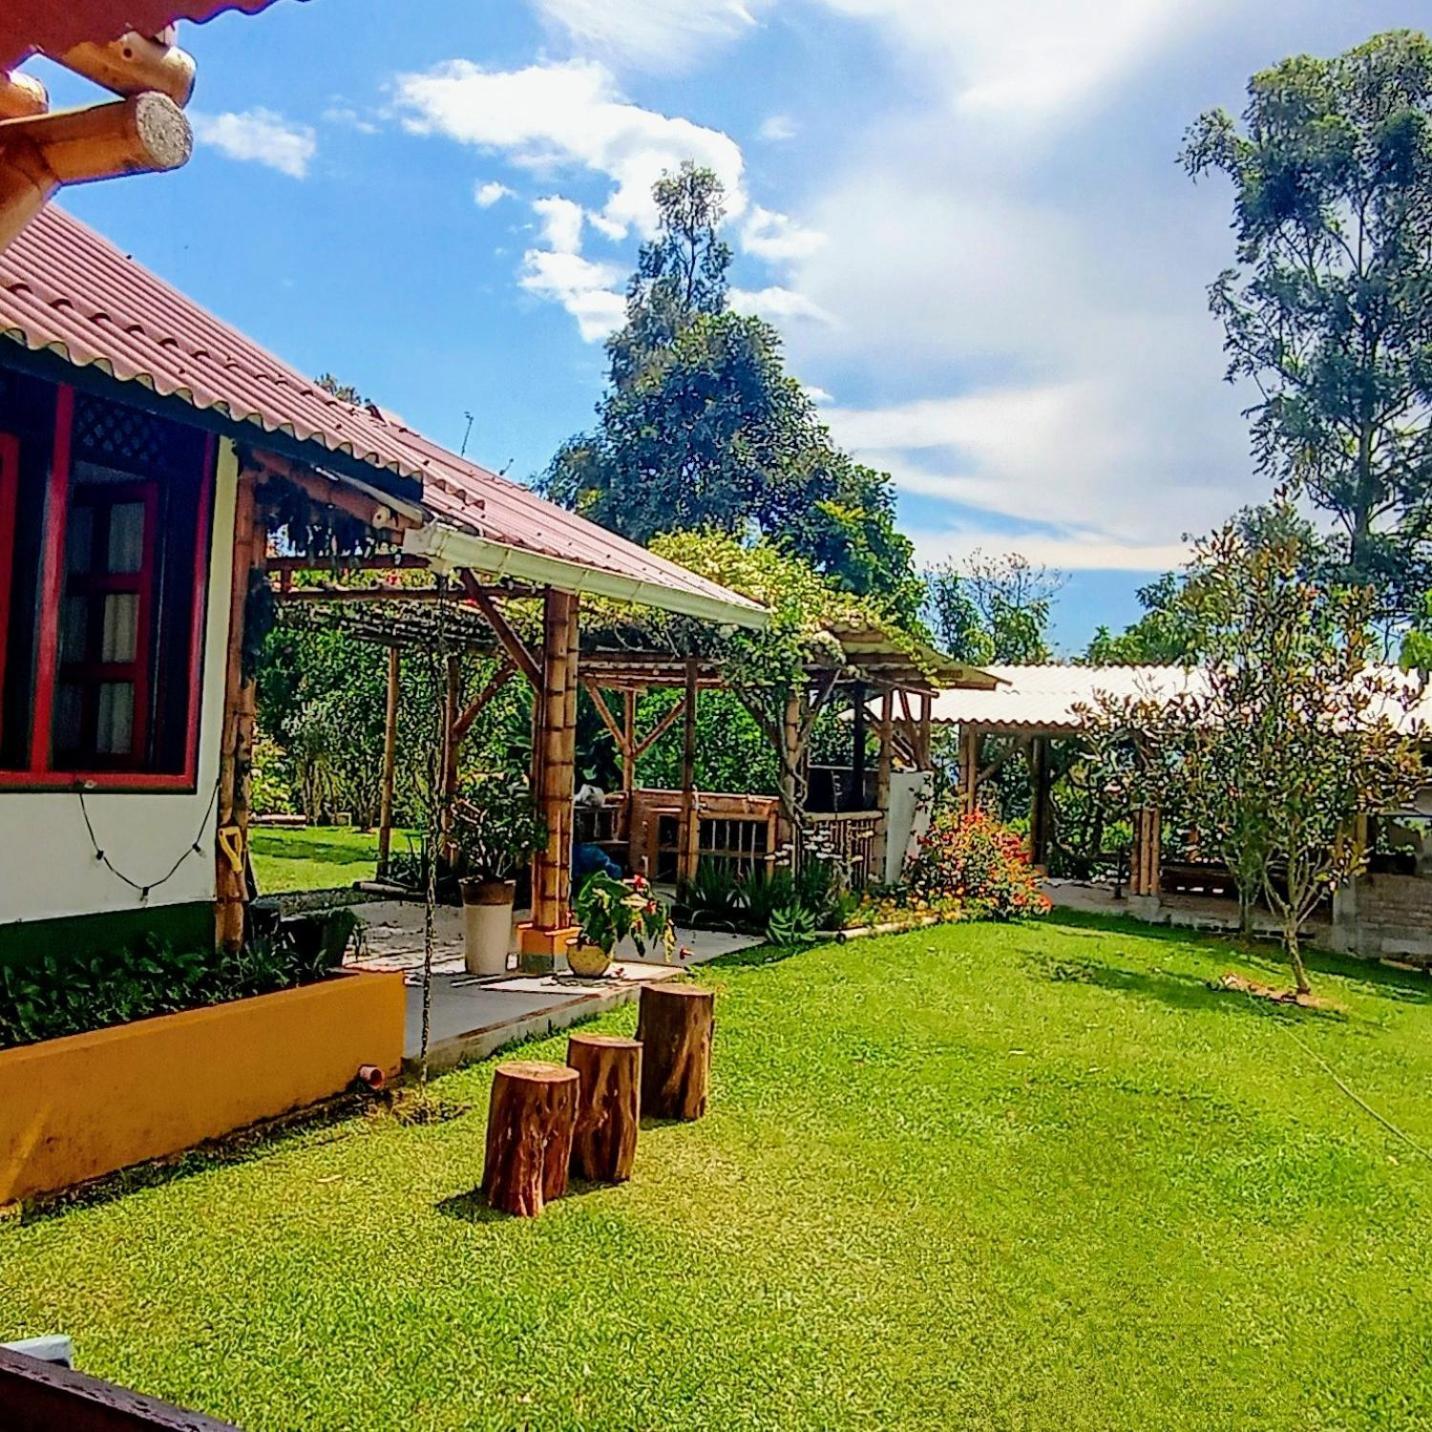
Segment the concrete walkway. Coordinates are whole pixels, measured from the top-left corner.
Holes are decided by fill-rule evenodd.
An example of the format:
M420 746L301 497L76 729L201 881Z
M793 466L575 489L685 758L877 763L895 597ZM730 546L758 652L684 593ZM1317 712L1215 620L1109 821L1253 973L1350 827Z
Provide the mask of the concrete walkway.
M633 949L618 960L604 978L588 981L566 973L530 977L516 973L513 955L509 975L483 978L467 974L462 961L462 911L444 906L435 912L433 977L429 1013L429 1070L439 1071L485 1057L510 1044L552 1033L635 999L645 982L679 977L683 969L761 943L752 936L678 928L678 945L691 950L690 958L674 966L638 960ZM401 970L407 975L406 1063L415 1064L421 1048L422 1018L423 906L414 902L376 901L352 907L365 924L364 951L353 963L367 969Z

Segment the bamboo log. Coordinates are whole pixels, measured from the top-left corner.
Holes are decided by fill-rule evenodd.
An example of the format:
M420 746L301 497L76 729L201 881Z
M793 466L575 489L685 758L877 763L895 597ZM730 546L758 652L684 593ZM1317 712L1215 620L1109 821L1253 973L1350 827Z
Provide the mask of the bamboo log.
M640 1075L643 1046L636 1040L615 1036L586 1034L570 1036L566 1063L579 1073L580 1081L570 1168L575 1175L593 1181L620 1183L631 1177L637 1145L640 1115Z
M870 878L876 881L884 882L889 833L889 812L894 746L893 715L894 692L887 686L882 694L877 731L878 741L875 800L875 808L880 814L871 856Z
M663 983L644 985L641 989L637 1036L642 1045L641 1088L641 1115L692 1121L703 1116L708 1100L712 1039L714 1031L714 992L692 985Z
M678 857L678 879L688 881L695 879L699 862L700 832L695 783L696 742L697 738L698 664L693 661L687 663L684 714L682 781L681 846Z
M536 1061L513 1061L497 1066L491 1091L481 1192L491 1206L519 1217L540 1216L546 1204L566 1192L579 1089L579 1073L573 1068Z
M400 653L398 647L391 647L388 654L384 738L378 841L378 859L377 868L379 875L385 875L390 862L394 795L397 728L400 688Z
M149 91L159 92L180 106L186 105L193 92L195 77L195 62L191 56L177 47L130 31L120 38L108 43L81 43L57 58L65 67L120 95L130 96Z

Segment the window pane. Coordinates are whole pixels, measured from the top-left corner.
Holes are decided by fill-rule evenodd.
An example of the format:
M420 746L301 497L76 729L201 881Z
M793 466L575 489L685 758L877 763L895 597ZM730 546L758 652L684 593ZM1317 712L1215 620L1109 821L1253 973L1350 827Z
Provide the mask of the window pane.
M137 633L139 606L139 596L133 593L113 593L104 598L104 622L101 653L101 660L105 662L124 663L133 661L137 650Z
M127 502L114 505L109 512L109 534L107 570L111 573L137 573L142 567L145 507L142 503Z
M76 750L82 742L83 712L83 687L77 683L67 682L60 684L56 690L53 741L57 751L66 752Z
M100 684L99 695L96 749L104 755L125 755L131 751L134 689L132 683L122 682Z
M82 573L91 571L92 543L94 509L86 504L71 505L66 522L66 570L70 573Z
M86 659L87 649L88 615L89 600L85 595L71 593L64 598L61 613L60 636L60 657L63 662L79 662Z

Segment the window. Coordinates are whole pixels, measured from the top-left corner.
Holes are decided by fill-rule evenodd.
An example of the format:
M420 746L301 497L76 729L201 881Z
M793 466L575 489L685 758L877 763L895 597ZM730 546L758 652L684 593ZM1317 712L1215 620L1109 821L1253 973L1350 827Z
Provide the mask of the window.
M0 785L62 787L81 777L103 786L154 789L193 787L214 454L212 441L199 431L130 406L0 371Z

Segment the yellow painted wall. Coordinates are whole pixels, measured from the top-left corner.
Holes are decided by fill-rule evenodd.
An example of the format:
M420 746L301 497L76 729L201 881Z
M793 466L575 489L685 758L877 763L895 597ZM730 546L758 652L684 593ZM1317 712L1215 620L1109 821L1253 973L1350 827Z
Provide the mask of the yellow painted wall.
M175 1153L246 1126L296 1110L341 1092L365 1063L396 1075L402 1059L405 998L402 974L350 973L305 987L0 1052L0 1205L65 1187L150 1159Z

